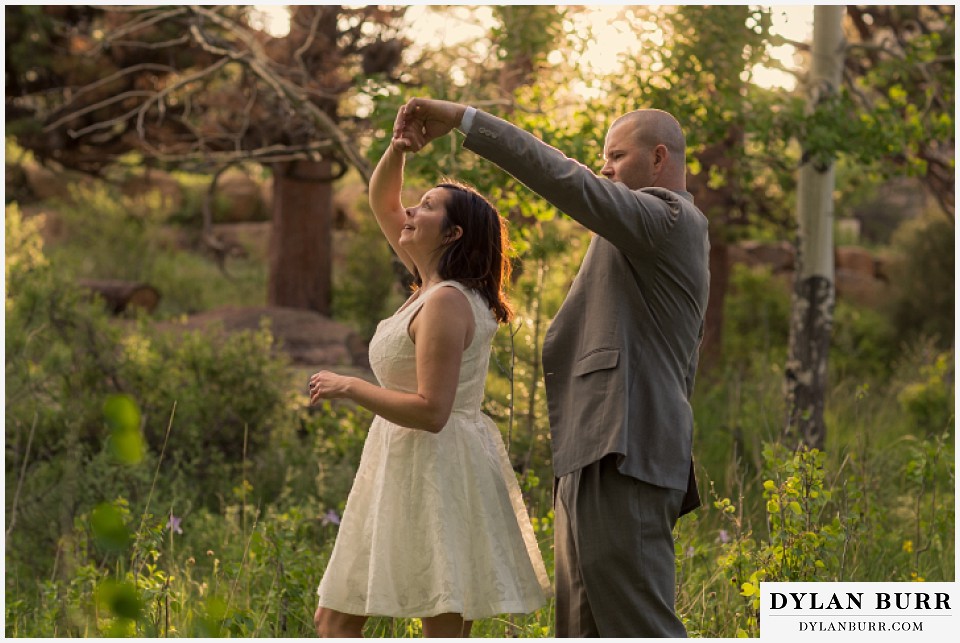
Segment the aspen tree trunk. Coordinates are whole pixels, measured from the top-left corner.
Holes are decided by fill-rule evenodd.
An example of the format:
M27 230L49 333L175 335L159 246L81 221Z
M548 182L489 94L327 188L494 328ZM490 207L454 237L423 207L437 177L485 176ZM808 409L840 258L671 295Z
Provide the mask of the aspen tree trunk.
M798 212L799 226L798 267L794 286L786 377L786 394L787 414L784 436L787 443L823 450L826 434L824 412L827 377L827 360L831 338L833 311L835 299L833 249L833 192L835 181L833 160L810 159L805 153L798 184ZM815 111L819 103L828 99L837 92L842 78L844 47L842 24L844 10L843 6L817 5L814 12L810 109Z

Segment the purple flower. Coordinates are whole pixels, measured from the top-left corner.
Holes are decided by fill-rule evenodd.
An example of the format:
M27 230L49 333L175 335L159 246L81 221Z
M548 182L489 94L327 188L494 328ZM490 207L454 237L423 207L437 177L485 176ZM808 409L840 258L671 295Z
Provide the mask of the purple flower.
M324 526L331 524L339 526L341 521L340 516L339 516L334 509L330 509L326 514L321 517L321 524Z
M176 516L171 513L167 525L166 523L166 528L173 532L179 534L183 533L181 526L182 518Z
M693 546L689 546L686 550L686 555L688 558L692 558L695 554L695 550Z
M725 544L730 542L730 536L726 530L721 529L718 535L718 539L721 543Z

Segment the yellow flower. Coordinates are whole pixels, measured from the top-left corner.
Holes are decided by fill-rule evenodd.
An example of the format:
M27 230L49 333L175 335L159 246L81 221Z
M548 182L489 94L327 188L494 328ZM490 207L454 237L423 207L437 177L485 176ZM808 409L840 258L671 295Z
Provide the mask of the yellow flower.
M905 540L902 546L902 550L907 553L912 553L914 550L914 548L912 540Z

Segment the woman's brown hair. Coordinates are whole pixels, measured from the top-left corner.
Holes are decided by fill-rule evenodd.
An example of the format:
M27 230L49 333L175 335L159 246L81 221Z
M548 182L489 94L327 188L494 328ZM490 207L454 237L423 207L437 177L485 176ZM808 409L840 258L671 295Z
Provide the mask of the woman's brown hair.
M445 204L446 215L441 232L445 234L458 225L462 230L460 237L444 246L438 266L438 274L443 279L455 280L478 291L485 299L497 320L502 323L511 320L513 312L503 289L508 282L511 268L508 255L509 243L505 222L492 204L471 186L455 181L445 181L437 185L445 190L448 197Z

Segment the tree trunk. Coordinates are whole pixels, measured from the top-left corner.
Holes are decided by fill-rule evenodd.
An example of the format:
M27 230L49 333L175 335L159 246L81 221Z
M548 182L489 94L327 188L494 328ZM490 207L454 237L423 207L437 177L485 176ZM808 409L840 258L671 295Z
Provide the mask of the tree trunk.
M309 162L296 162L274 164L274 187L269 260L268 305L312 310L328 316L331 311L332 289L332 245L333 211L332 165L329 161Z
M709 295L705 321L704 336L701 347L700 366L700 371L709 371L720 361L722 354L723 331L725 319L724 314L725 300L729 282L728 243L711 239L709 259L710 283Z
M799 225L798 266L793 295L788 360L786 366L786 396L787 416L783 437L790 443L820 449L824 448L826 433L824 411L827 380L827 361L831 336L834 301L833 207L834 167L832 160L826 162L807 159L801 167L798 186L798 211ZM842 24L843 6L815 6L810 108L815 110L818 104L837 92L841 80L844 50Z
M731 124L724 139L706 147L696 155L702 169L699 174L687 176L687 189L693 195L695 204L709 220L709 234L710 250L709 261L710 281L708 305L706 313L704 335L700 351L699 373L709 372L722 358L725 301L728 288L730 270L728 260L730 236L728 224L732 212L738 207L735 189L736 149L744 146L744 131L741 125ZM710 186L711 171L718 171L727 178L721 186Z

